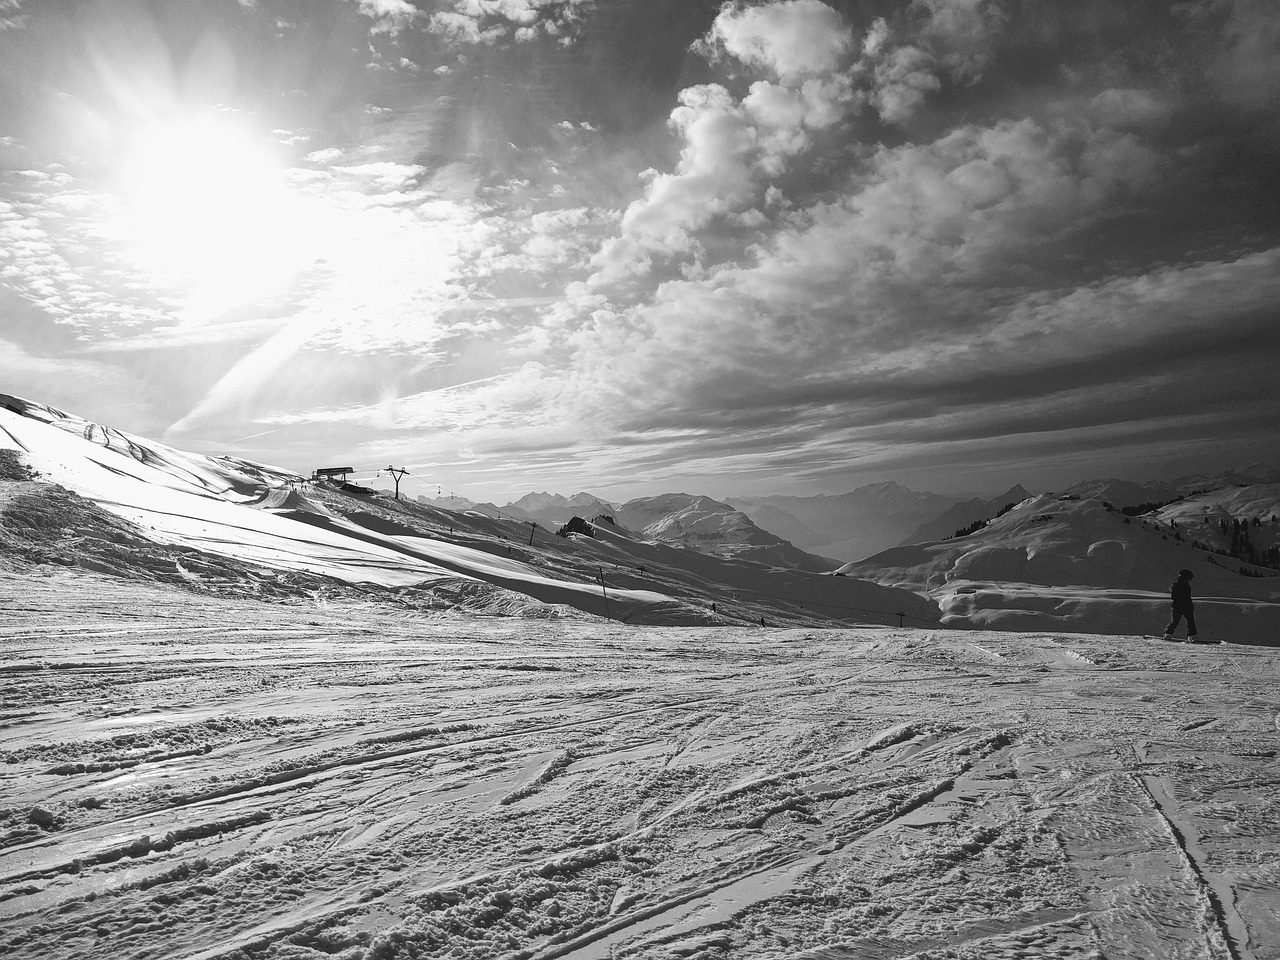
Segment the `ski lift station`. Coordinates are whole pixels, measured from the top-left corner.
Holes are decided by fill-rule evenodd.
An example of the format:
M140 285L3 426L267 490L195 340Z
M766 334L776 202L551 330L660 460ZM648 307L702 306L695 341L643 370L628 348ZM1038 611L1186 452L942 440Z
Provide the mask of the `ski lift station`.
M347 482L348 475L355 472L354 468L347 466L341 467L328 467L315 469L311 478L314 481L330 480L331 481L337 480L343 483Z

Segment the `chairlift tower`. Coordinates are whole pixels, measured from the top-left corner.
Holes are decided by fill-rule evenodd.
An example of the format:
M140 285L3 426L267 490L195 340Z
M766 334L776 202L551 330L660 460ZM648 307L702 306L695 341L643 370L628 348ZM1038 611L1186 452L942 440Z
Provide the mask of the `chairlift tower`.
M403 468L397 468L390 465L384 470L393 476L395 487L395 499L399 500L399 487L401 478L410 472Z

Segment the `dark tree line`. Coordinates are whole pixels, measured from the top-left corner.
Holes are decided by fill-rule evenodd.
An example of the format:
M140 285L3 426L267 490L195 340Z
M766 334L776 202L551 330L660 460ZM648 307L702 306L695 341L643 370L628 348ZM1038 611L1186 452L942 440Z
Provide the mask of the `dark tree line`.
M989 525L992 521L991 519L984 519L975 521L963 528L956 530L952 536L946 539L955 539L965 537L982 529ZM997 513L995 518L999 518L1017 506L1017 502L1008 502Z
M1172 503L1177 503L1183 501L1186 497L1178 497L1170 500L1155 502L1146 502L1134 505L1120 507L1120 512L1125 515L1131 517L1138 516L1153 512Z
M1251 528L1261 528L1261 519L1256 517L1251 519L1221 518L1219 522L1220 530L1225 537L1230 536L1226 550L1218 550L1219 553L1239 559L1254 565L1280 569L1280 546L1274 545L1260 549L1253 544L1251 536Z

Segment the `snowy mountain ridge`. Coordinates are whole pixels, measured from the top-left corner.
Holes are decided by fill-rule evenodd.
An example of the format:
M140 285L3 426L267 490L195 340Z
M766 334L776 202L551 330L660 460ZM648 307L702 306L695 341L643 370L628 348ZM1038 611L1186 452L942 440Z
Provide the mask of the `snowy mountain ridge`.
M1225 487L1263 483L1280 483L1280 468L1260 463L1254 463L1239 469L1228 469L1215 474L1198 474L1181 476L1169 479L1155 479L1140 481L1113 479L1095 479L1082 481L1065 488L1061 493L1106 500L1117 507L1134 506L1149 502L1163 502L1189 495L1198 490L1217 490Z
M633 500L619 506L613 515L616 522L647 539L679 545L715 556L749 558L776 565L817 572L829 572L839 565L835 562L804 552L782 538L760 528L744 513L727 504L705 496L676 493Z

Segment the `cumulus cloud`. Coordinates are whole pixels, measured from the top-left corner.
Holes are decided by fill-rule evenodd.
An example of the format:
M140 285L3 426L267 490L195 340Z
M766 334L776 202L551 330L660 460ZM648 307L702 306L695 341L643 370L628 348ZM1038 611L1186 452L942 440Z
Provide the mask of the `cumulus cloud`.
M458 12L444 11L432 15L429 26L432 32L442 35L450 43L471 45L492 44L506 35L507 29L504 25L497 25L482 30L480 20Z
M755 147L753 133L743 110L726 89L716 83L685 89L680 96L681 105L672 112L670 126L683 137L685 145L675 173L652 175L644 199L631 205L622 218L623 242L607 249L611 255L623 245L631 252L637 250L673 254L690 249L692 231L704 225L715 215L729 212L749 197L754 191L751 160Z
M1118 343L1137 351L1168 336L1171 326L1161 307L1178 294L1207 307L1230 275L1255 292L1262 262L1194 272L1172 269L1160 282L1170 295L1136 302L1142 284L1102 284L1036 301L1023 292L1052 274L1049 268L1081 226L1152 186L1165 160L1132 133L1081 123L1042 124L1028 119L961 126L934 140L880 148L850 172L840 197L818 200L763 222L764 237L737 255L661 283L644 299L629 303L597 275L596 296L578 307L583 320L565 326L581 393L594 377L607 384L617 418L642 433L680 422L714 433L727 425L775 424L790 409L826 409L867 441L870 425L929 411L930 382L978 383L1000 375L1011 396L1034 389L1034 375L1078 364L1088 338L1096 358ZM692 166L677 171L627 213L653 220L623 219L623 239L642 240L653 250L709 243L711 204L735 197L724 191L700 194L701 219L686 216L696 205L677 191L694 185ZM690 139L735 164L733 181L750 194L762 117L777 115L779 129L798 129L802 105L783 91L760 88L752 93L754 113L722 91L697 103L712 106L716 124L727 124L730 149L719 140ZM724 170L702 168L717 184L731 180ZM971 400L975 413L991 397L979 390ZM1259 302L1252 292L1240 315Z
M859 285L871 278L905 283L995 270L1102 208L1120 187L1143 187L1159 157L1134 139L1106 131L1045 128L1031 119L961 127L932 142L881 148L852 182L846 198L812 206L804 225L779 231L752 270L737 279L749 283L766 276L812 290L813 284Z
M819 0L784 0L760 6L742 6L733 2L727 3L717 17L708 36L698 46L713 55L722 50L743 63L767 69L783 81L830 73L838 68L844 55L853 45L853 33L835 10Z
M788 158L804 152L812 144L812 133L838 124L860 100L850 78L842 73L826 77L805 79L799 86L789 86L762 81L753 84L748 95L742 102L742 108L753 124L756 145L759 150L758 164L766 174L776 177L784 171Z
M925 101L927 95L941 89L941 82L936 75L934 59L927 53L910 45L892 48L878 58L873 68L874 87L869 99L886 123L900 123L911 118Z
M786 0L766 6L743 8L731 3L723 7L699 48L715 56L727 56L767 69L779 79L756 81L741 101L718 82L683 89L668 124L684 145L673 173L650 173L644 196L629 206L623 216L621 237L605 245L595 261L599 271L590 282L600 285L648 271L653 256L668 257L698 251L692 234L717 218L735 215L738 223L749 224L760 215L751 210L768 188L768 180L783 173L789 159L808 149L813 132L833 126L846 117L860 102L850 77L839 69L843 55L852 45L852 33L834 10L817 0Z
M408 0L358 0L360 12L374 20L374 32L395 34L407 27L419 16L419 10Z
M992 44L1006 22L1006 17L996 0L914 0L893 26L884 17L874 20L863 40L860 71L872 80L868 98L885 123L898 124L909 122L931 95L942 88L944 76L957 83L970 84L979 80L990 55Z
M990 56L992 40L1006 24L1007 17L998 0L912 0L910 12L923 21L919 31L920 42L933 54L954 80L972 83L978 79Z

